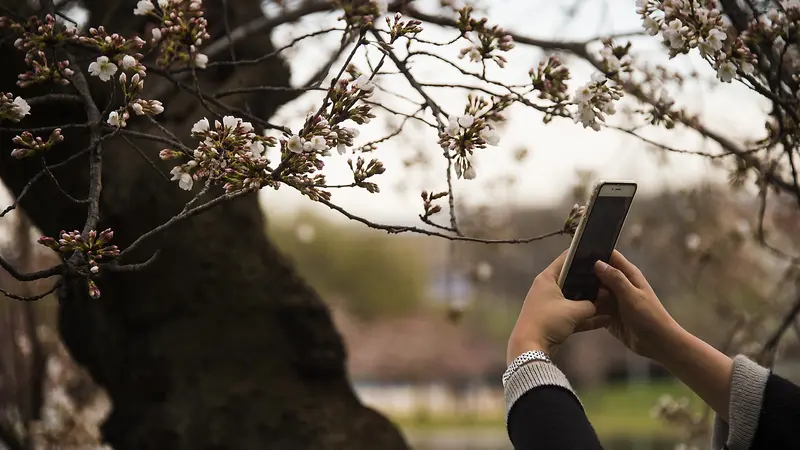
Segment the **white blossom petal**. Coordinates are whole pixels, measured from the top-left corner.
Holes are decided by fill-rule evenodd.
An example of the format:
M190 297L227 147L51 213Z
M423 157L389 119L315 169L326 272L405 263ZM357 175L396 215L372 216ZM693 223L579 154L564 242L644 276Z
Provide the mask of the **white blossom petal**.
M137 65L137 61L133 56L129 55L124 55L121 61L122 68L125 70L132 68Z
M225 129L235 129L238 125L240 121L241 120L237 118L232 116L224 116L223 119L222 123Z
M300 153L303 151L304 143L304 139L297 135L293 135L288 139L287 144L287 149L291 152L296 153Z
M487 144L494 146L498 145L500 140L500 136L495 130L490 128L485 128L482 134L483 139L486 140Z
M29 115L30 107L26 100L18 96L14 99L13 103L15 111L20 119L27 115Z
M467 114L458 118L458 124L462 127L467 128L473 125L475 118L471 115Z
M146 15L151 12L154 11L155 7L150 0L140 0L137 5L133 12L134 15Z
M473 165L470 165L464 172L464 178L470 180L475 179L477 175L476 171Z
M208 57L207 55L201 53L197 53L194 59L194 63L197 68L205 69L209 58Z
M194 181L192 177L189 173L184 172L180 174L179 181L179 186L180 188L188 191L192 189L193 185L193 181Z
M116 111L112 111L109 115L107 121L108 124L115 127L121 127L121 125L122 121L118 112Z
M196 122L193 126L191 130L191 133L202 133L209 130L210 126L208 119L204 117L200 120Z

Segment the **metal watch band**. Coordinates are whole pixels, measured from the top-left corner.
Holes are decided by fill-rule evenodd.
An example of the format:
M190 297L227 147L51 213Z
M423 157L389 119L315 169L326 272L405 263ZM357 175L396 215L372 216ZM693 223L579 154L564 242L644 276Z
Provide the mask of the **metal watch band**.
M538 350L526 351L513 360L505 372L502 377L502 383L504 387L509 378L522 366L532 361L540 361L552 364L550 357L542 351Z

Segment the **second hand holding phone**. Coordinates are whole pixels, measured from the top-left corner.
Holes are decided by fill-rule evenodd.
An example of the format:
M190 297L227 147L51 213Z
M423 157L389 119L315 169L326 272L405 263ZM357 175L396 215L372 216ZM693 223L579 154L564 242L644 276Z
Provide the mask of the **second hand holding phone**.
M615 247L637 188L637 183L629 181L600 181L595 185L584 215L580 221L572 241L559 277L558 283L565 298L572 300L595 300L600 287L600 282L593 269L597 260L608 262Z

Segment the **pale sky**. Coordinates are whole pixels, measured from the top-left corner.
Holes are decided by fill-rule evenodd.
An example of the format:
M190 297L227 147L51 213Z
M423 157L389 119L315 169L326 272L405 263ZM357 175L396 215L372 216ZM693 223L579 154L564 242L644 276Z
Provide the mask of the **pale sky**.
M477 151L474 161L479 175L476 180L457 180L455 186L457 199L474 204L490 200L487 187L502 177L510 175L516 178L517 185L498 194L491 200L494 205L549 203L563 196L573 181L577 170L593 170L600 179L636 179L644 193L694 182L702 178L724 179L725 174L700 157L671 155L666 166L641 144L612 130L591 131L562 118L544 126L538 112L522 107L510 109L500 145ZM381 146L374 155L384 162L388 171L376 180L383 191L378 195L355 189L335 190L332 200L352 212L380 222L396 224L418 224L417 216L421 211L420 190L439 191L446 189L444 174L445 162L432 129L409 128L404 134ZM608 34L640 30L640 22L634 11L634 0L581 1L577 0L483 0L490 21L521 35L547 39L580 40ZM673 95L680 104L702 113L708 126L736 139L753 138L762 133L765 104L741 85L700 84L695 82L684 93ZM318 68L328 51L338 45L338 35L321 40L309 40L292 54L293 83L299 84ZM635 40L635 52L648 61L664 63L673 70L688 71L697 69L707 78L713 80L713 71L696 55L668 60L656 38L645 36ZM544 58L540 51L519 45L506 55L510 62L502 71L489 63L489 77L514 83L527 80L527 71ZM318 212L331 212L324 205L314 204L286 186L277 191L264 189L260 195L269 214L283 214L308 209ZM313 92L286 106L270 121L298 128L307 112L319 104L320 96ZM306 32L335 24L336 14L315 15L297 24L277 29L278 45ZM463 83L469 81L440 64L418 62L411 70L422 82ZM345 157L335 153L326 160L325 172L331 184L352 182ZM459 113L466 101L466 91L437 89L428 92L450 113ZM377 110L378 118L362 128L356 144L383 136L388 113ZM697 140L674 132L662 132L650 135L672 146L695 150L701 149ZM413 98L418 98L399 75L378 78L377 84ZM411 148L421 150L433 163L426 168L403 169L401 161L411 155ZM592 72L586 64L572 62L572 91L587 80ZM424 24L423 39L440 41L451 39L455 32ZM456 59L457 51L467 43L460 41L441 53L468 70L479 70L479 64ZM408 110L409 103L377 94L389 106ZM520 165L512 156L519 148L526 148L530 156ZM578 2L583 5L572 19L566 19L565 11ZM436 1L418 2L427 11L435 12ZM364 70L363 51L355 61ZM608 122L623 125L621 117L612 117ZM394 70L390 62L384 68Z

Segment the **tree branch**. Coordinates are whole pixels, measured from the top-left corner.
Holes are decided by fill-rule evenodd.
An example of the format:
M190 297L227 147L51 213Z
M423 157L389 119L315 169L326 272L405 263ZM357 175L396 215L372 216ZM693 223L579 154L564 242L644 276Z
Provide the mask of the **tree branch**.
M100 123L102 119L101 114L95 103L83 72L79 66L75 57L68 53L68 58L75 68L71 81L83 100L85 110L90 127L89 164L90 183L89 188L87 218L82 231L83 238L87 238L90 231L96 229L99 221L99 206L102 187L102 144Z
M177 215L172 217L166 222L138 237L134 242L118 255L117 260L121 260L143 242L152 237L162 232L187 219L210 209L223 203L256 191L256 189L250 188L238 191L221 195L197 207L184 211Z
M19 281L32 281L62 274L64 270L64 265L58 265L51 268L29 273L22 273L18 271L10 264L4 258L0 257L0 266L14 278Z
M29 296L23 296L10 293L4 289L0 288L0 294L4 295L9 298L16 300L27 302L35 301L45 297L56 291L62 282L59 280L49 289L43 293L37 295Z
M339 206L327 200L320 198L317 201L340 213L347 218L363 224L371 228L385 231L391 234L396 234L410 232L435 237L444 238L453 241L461 241L490 244L522 244L545 239L551 237L561 235L565 233L563 229L536 236L526 238L508 239L486 239L460 235L446 234L435 231L412 226L402 226L388 225L376 223L351 213ZM446 229L440 226L438 228Z

